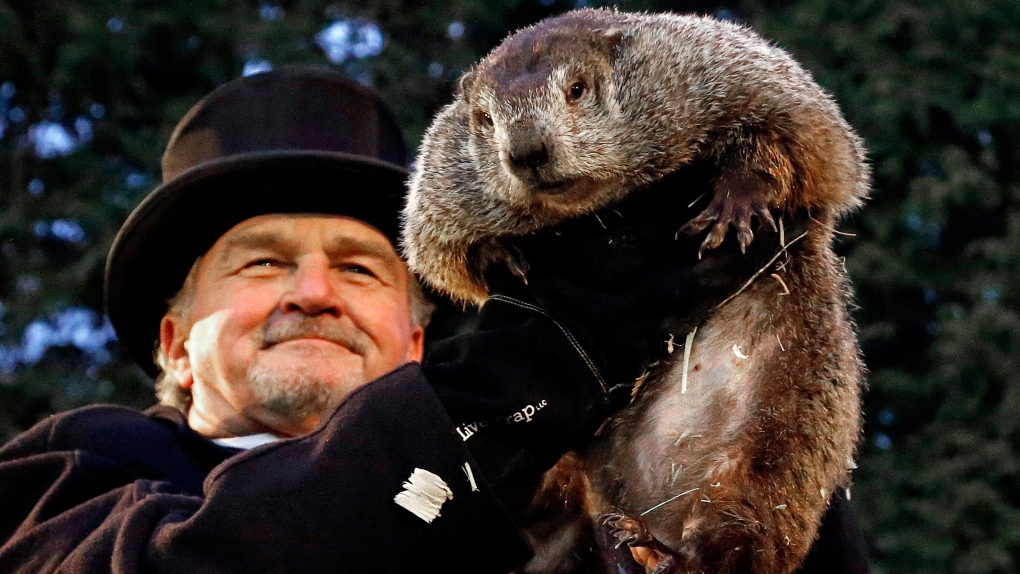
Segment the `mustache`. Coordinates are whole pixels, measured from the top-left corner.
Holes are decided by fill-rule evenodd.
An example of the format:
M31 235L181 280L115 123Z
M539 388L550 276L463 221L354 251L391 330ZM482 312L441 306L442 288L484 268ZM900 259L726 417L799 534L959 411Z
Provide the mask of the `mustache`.
M370 345L369 337L363 332L345 325L338 319L320 316L312 317L301 314L287 314L275 312L267 319L263 332L263 349L287 341L304 338L312 338L325 340L342 346L357 354L363 354Z

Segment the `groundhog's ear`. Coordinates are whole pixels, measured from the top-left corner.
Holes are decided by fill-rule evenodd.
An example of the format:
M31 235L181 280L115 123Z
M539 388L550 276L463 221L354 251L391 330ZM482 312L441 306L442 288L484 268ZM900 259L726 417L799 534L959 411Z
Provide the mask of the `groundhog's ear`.
M591 36L592 41L603 49L605 53L609 54L613 53L618 46L624 41L625 34L623 29L614 27L603 29L596 29Z
M469 70L461 76L457 83L456 92L455 96L462 98L465 102L469 102L469 94L471 93L476 77L473 70Z

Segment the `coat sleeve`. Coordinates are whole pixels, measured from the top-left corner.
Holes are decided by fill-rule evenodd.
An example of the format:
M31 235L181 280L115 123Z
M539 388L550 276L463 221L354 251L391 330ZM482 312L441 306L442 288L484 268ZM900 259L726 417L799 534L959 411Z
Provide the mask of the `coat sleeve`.
M168 482L132 478L134 471L109 458L82 451L49 451L11 457L26 445L15 442L0 459L0 534L6 540L0 550L0 572L20 573L165 572L489 572L505 574L531 556L508 513L488 487L417 365L408 365L353 392L324 425L310 435L281 441L233 457L214 469L205 481L202 495L189 494ZM394 502L398 496L423 510L421 517Z

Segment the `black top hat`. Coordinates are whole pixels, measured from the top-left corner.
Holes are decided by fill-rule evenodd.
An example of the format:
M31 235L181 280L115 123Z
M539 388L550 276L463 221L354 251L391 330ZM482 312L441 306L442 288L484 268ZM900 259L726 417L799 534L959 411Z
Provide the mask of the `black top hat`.
M106 309L118 337L148 374L157 375L153 352L168 299L179 290L192 264L225 232L247 218L269 213L325 213L351 216L375 226L396 245L405 190L406 151L399 127L389 110L374 92L326 69L286 68L232 80L198 102L177 125L162 160L163 184L150 193L129 216L112 244L106 267Z

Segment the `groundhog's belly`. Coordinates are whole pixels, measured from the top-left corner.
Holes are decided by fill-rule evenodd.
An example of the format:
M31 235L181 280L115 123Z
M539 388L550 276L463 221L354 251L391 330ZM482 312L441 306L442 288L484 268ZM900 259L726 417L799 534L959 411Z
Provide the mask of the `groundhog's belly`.
M719 483L744 463L739 447L749 424L753 420L760 363L757 359L771 352L768 343L755 345L748 336L741 340L729 317L717 316L697 330L685 368L684 348L679 345L674 352L669 370L648 383L646 404L621 413L622 419L635 418L610 431L602 440L618 446L611 456L615 467L633 470L619 499L608 502L632 516L644 515L652 534L667 545L677 545L685 526L676 511L712 499L723 486ZM686 389L683 383L685 369L687 373ZM625 432L626 437L612 435Z

